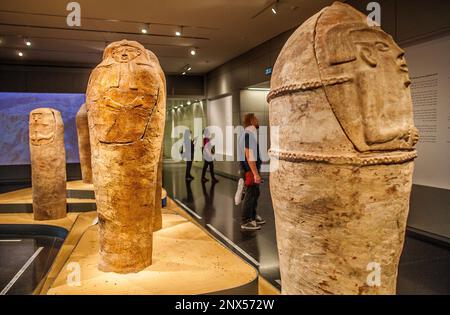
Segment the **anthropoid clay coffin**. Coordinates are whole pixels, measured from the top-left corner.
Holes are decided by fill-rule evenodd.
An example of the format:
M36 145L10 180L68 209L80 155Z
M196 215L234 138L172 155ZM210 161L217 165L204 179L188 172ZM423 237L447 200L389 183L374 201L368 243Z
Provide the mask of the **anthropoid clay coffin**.
M155 209L156 196L157 180L157 171L164 132L166 91L164 74L155 55L136 42L125 40L108 45L104 52L103 60L92 72L87 90L87 106L91 143L93 178L100 229L100 255L99 270L123 273L137 272L152 264L152 245L153 217Z
M64 218L67 212L66 195L66 161L64 141L64 127L61 115L59 111L49 108L38 108L30 112L29 125L30 154L32 174L32 188L33 210L35 220L52 220Z
M419 138L413 123L412 103L410 93L410 81L403 50L396 45L392 38L378 27L370 27L365 16L350 6L337 2L313 16L297 29L284 46L275 64L268 98L271 130L278 128L278 133L271 132L271 167L270 183L275 215L283 294L395 294L399 259L402 251L412 182L413 164L416 152L413 148Z
M77 131L80 162L82 177L83 182L91 184L92 182L91 152L89 130L88 119L87 115L86 104L83 104L80 108L76 116L76 123Z

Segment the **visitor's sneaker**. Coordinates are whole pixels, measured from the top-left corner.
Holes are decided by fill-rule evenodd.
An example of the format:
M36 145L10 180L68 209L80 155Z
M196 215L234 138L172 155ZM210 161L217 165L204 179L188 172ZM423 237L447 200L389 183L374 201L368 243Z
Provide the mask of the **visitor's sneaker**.
M240 178L238 182L238 187L235 196L235 204L236 206L240 204L242 201L243 194L244 190L244 179L242 178Z
M258 225L262 225L266 223L265 219L263 219L260 215L256 215L256 216L255 220Z
M246 231L254 231L259 230L262 228L255 222L257 221L251 221L249 222L241 225L241 230Z

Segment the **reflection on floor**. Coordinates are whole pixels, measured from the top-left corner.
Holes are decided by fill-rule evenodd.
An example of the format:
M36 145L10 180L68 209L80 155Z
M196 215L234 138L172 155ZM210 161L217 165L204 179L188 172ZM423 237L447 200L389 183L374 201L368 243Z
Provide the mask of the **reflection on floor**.
M397 288L398 294L450 294L450 251L448 247L446 248L434 245L427 242L410 237L406 237L404 249L400 262Z
M37 235L33 236L15 235L4 235L0 234L0 264L1 268L0 277L0 288L2 288L1 294L27 295L32 294L49 270L64 240L62 238Z
M224 236L235 244L238 248L231 246L225 238L224 243L231 249L242 256L250 263L259 268L261 275L279 288L279 284L269 279L280 279L278 264L278 258L276 245L274 219L267 182L261 186L261 197L259 201L259 214L268 221L260 231L242 233L240 229L240 220L241 216L240 207L234 205L233 199L236 188L236 182L223 177L218 177L220 182L213 186L210 181L204 185L200 183L201 170L194 167L191 174L196 178L191 182L184 182L184 166L180 164L170 164L164 166L164 187L173 199L180 202L189 209L195 212L203 225L208 227L210 231L220 239Z
M234 205L234 196L237 183L229 178L219 177L220 182L214 186L209 182L203 185L200 180L201 170L194 167L191 174L196 178L191 182L184 182L184 164L165 164L164 166L164 184L169 196L178 202L200 222L227 245L231 249L259 269L261 275L273 285L280 288L280 281L279 268L272 203L269 190L268 179L262 184L258 210L260 215L268 221L259 232L240 232L240 207ZM400 264L398 282L398 294L450 294L450 250L411 237L407 237Z

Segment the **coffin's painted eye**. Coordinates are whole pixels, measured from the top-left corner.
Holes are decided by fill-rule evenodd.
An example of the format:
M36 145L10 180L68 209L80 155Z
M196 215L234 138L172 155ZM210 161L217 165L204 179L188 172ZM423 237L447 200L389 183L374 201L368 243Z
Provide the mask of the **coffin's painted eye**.
M376 41L375 46L379 51L387 51L389 50L389 46L386 44L382 42L377 42Z

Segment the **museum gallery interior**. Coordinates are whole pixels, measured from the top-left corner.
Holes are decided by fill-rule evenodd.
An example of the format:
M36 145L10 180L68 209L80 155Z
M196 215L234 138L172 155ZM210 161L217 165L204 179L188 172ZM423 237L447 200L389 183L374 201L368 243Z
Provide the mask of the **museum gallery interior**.
M0 2L0 295L411 295L450 295L450 61L450 2L389 0L382 1L272 0L231 1L177 0L89 1L17 0Z

